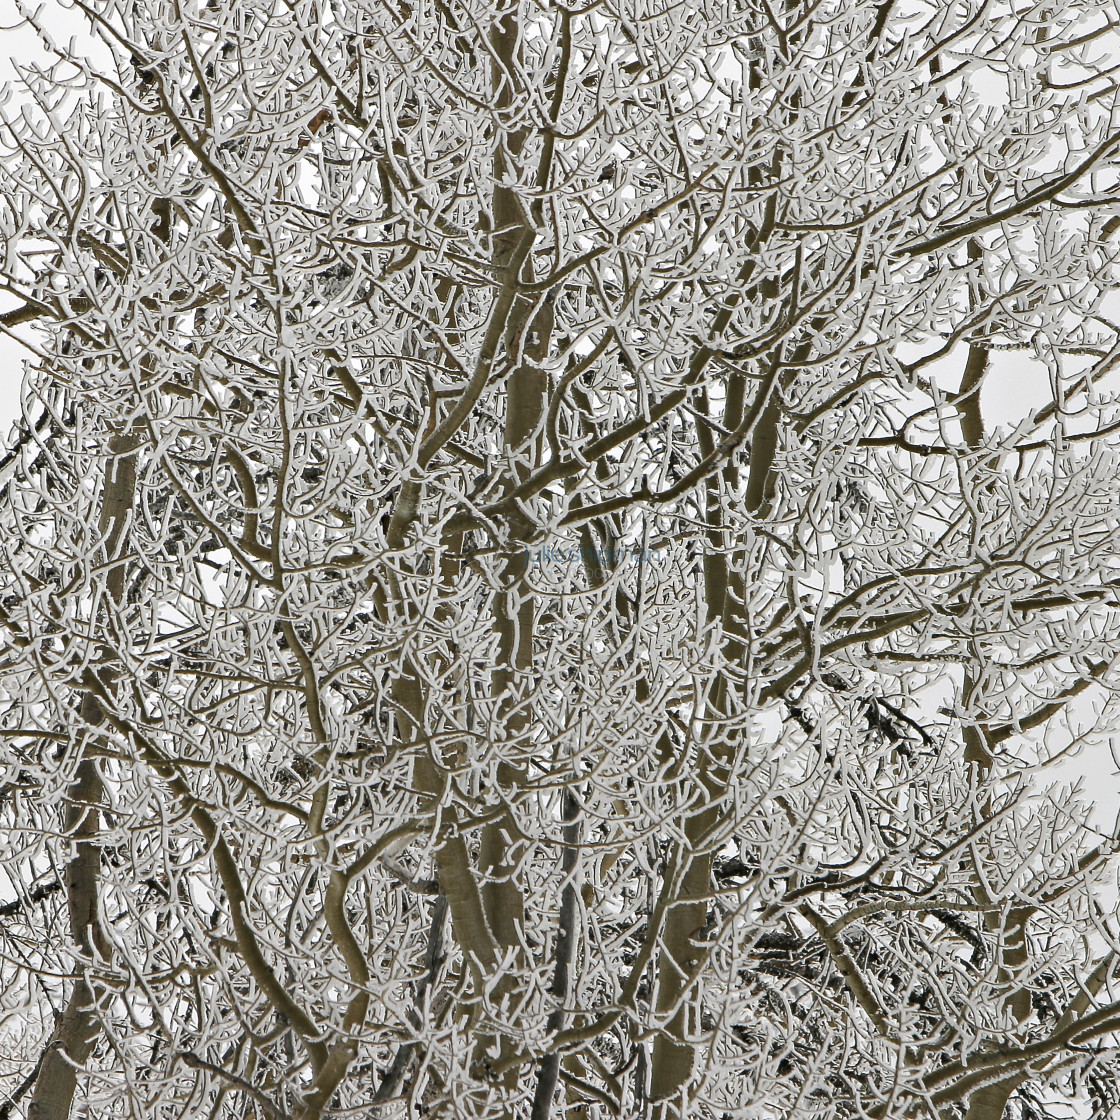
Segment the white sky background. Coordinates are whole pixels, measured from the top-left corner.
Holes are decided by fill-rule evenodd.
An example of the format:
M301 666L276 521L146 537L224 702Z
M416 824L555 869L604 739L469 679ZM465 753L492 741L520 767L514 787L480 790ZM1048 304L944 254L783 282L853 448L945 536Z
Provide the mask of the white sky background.
M45 67L53 60L35 32L25 24L16 0L0 0L0 88L17 78L17 66L36 63ZM24 361L30 356L30 352L10 337L0 333L0 441L6 443L12 424L18 415ZM76 11L57 0L34 0L32 5L55 42L66 43L72 36L80 43L89 41L85 21ZM17 305L18 301L6 293L0 293L0 311ZM19 92L14 88L3 110L10 114L18 103ZM23 328L19 333L30 340L32 333Z
M999 426L1013 427L1025 414L1051 400L1049 374L1044 364L1026 352L997 353L984 387L982 402L986 425L991 432ZM1119 759L1113 760L1110 741L1090 746L1046 769L1045 778L1072 783L1082 778L1085 797L1095 802L1094 825L1110 831L1120 806ZM37 63L45 67L54 61L35 31L25 24L17 0L0 0L0 88L17 77L16 66ZM7 443L12 424L18 415L24 363L31 353L12 338L0 333L0 444ZM84 17L62 0L31 0L30 6L54 41L63 46L72 40L79 54L96 53ZM954 352L942 365L946 390L957 389L964 354ZM4 110L11 114L19 103L19 89L13 89ZM15 298L0 292L0 311L16 305ZM18 332L31 341L33 333L25 327ZM1120 733L1115 738L1116 749L1120 753Z
M983 396L984 414L989 427L1012 425L1032 408L1049 402L1048 374L1043 365L1022 354L1008 354L996 363L986 382ZM46 66L53 60L36 32L24 22L17 0L0 0L0 88L17 77L16 65L35 63ZM9 337L0 334L0 441L5 439L18 413L23 363L30 353ZM61 46L73 39L80 53L93 46L84 17L63 0L30 0L32 9L52 39ZM15 306L14 298L0 292L0 310ZM947 364L959 380L959 362L955 353ZM14 90L6 108L9 113L18 102L19 92ZM31 331L19 332L31 340Z

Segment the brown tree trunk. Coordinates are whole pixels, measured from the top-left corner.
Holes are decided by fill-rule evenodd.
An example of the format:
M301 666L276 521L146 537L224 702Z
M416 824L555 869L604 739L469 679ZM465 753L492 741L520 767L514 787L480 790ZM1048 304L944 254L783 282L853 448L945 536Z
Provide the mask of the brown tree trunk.
M86 961L107 960L111 951L102 931L97 909L101 854L99 805L103 796L102 779L95 760L87 756L78 763L64 816L65 833L73 841L75 852L66 869L64 879L71 934L80 955L78 970L66 1007L44 1055L28 1111L29 1120L68 1120L77 1086L77 1072L89 1058L99 1033L97 996L84 971ZM122 555L127 521L133 503L136 480L135 454L139 441L132 433L119 433L110 438L110 455L99 523L106 560L117 560ZM88 691L82 697L80 712L83 727L90 730L103 723L105 716L99 700ZM119 563L110 570L105 580L111 605L123 606L125 597L125 564ZM108 630L116 620L103 620Z

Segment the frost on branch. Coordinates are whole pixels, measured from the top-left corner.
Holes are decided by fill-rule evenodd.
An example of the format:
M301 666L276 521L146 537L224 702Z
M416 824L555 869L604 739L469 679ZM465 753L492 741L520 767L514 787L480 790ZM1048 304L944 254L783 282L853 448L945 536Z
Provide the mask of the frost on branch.
M23 63L0 132L1 325L28 345L20 419L0 463L0 821L5 859L0 887L0 1117L289 1118L442 1116L476 1120L1039 1117L1068 1106L1103 1120L1117 1104L1118 936L1109 862L1117 842L1050 772L1114 726L1117 640L1116 171L1112 18L1086 2L1041 8L942 3L555 4L347 0L83 0L83 35L47 66ZM1010 373L1019 379L1013 416L991 410Z

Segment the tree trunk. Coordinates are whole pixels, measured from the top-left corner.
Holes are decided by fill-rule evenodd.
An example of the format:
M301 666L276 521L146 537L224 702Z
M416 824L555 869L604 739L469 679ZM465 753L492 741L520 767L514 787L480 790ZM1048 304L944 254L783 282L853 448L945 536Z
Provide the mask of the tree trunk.
M29 1120L68 1120L77 1086L77 1072L91 1054L99 1032L97 997L83 971L86 961L107 960L111 951L102 931L98 913L98 890L101 858L99 805L103 796L102 779L95 760L87 756L78 763L75 780L70 788L64 818L65 833L74 841L75 854L67 866L64 879L71 934L80 955L77 975L64 1011L44 1056L28 1111ZM110 438L110 455L99 525L107 561L120 558L136 483L135 453L140 441L131 433L117 433ZM117 563L106 576L106 585L112 605L123 607L125 596L125 564ZM87 691L82 697L80 714L83 727L92 729L104 722L104 713L97 697ZM102 676L111 680L111 669Z

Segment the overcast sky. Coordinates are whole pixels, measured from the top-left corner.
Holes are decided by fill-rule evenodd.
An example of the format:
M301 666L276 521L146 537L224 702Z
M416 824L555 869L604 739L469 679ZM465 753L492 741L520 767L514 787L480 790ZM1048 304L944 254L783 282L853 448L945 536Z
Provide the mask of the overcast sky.
M23 23L16 0L0 0L0 89L17 77L16 64L49 64L50 57L34 30ZM0 440L6 440L19 410L19 390L24 361L29 355L27 350L9 337L0 334ZM37 1L35 5L52 37L63 42L83 31L83 23L72 10L62 7L58 0L48 0L44 3ZM11 89L2 110L10 116L18 105L19 94L17 89ZM0 293L0 310L9 309L19 301L5 293ZM30 333L20 332L30 339Z
M1050 400L1049 376L1044 364L1028 353L1000 354L985 384L983 400L984 414L990 432L1000 425L1011 426L1026 413ZM1048 770L1048 776L1067 782L1085 779L1085 797L1095 803L1094 822L1098 828L1111 829L1117 813L1117 768L1108 743L1086 749ZM0 88L16 77L16 64L50 64L51 57L35 31L22 22L17 0L0 0ZM28 351L11 338L0 334L0 444L6 443L19 410L20 384ZM50 37L61 46L73 40L82 54L88 52L90 40L84 19L62 0L35 0L33 7ZM963 347L939 364L945 389L956 390L963 364ZM9 115L18 110L19 90L12 87L3 111ZM0 312L15 305L16 299L0 292ZM26 327L19 332L30 340L34 335ZM1101 796L1101 790L1113 791L1110 796Z

